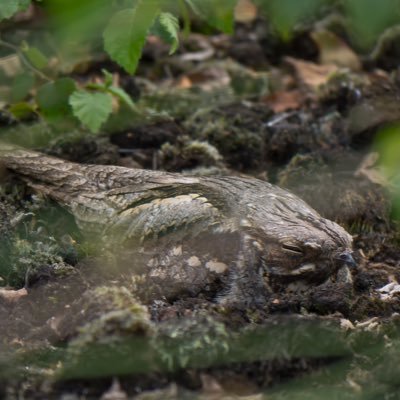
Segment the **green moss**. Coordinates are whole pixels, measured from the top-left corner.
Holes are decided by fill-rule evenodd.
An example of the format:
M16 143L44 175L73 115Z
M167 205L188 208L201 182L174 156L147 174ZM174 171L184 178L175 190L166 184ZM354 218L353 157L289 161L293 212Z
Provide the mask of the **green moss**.
M188 131L192 131L194 137L201 141L207 142L216 147L223 157L225 162L230 166L239 170L260 169L265 162L265 142L263 126L271 114L264 105L237 102L211 109L203 109L196 112L185 122L185 126Z
M96 343L112 343L120 341L124 338L134 335L144 336L149 335L153 332L153 328L147 308L143 305L139 303L129 290L125 287L111 286L100 286L85 293L82 298L74 308L79 309L84 318L80 318L76 321L77 325L81 324L78 335L71 343L71 348L78 350L88 345Z
M311 183L315 181L315 171L327 173L329 173L327 165L323 161L321 157L315 155L303 154L298 154L293 156L289 163L282 169L278 175L278 185L291 188L297 185L304 185L304 183Z
M51 202L46 201L38 196L30 195L24 184L11 180L2 185L0 192L0 233L1 237L0 246L0 276L2 284L18 288L43 280L47 280L52 277L64 276L76 272L72 266L76 264L78 255L75 241L66 232L75 233L76 227L71 215L58 206Z
M167 369L172 370L179 368L183 368L188 365L193 366L204 366L210 363L210 360L215 360L219 354L226 354L229 350L230 335L227 330L225 324L209 316L194 318L186 318L178 321L174 320L159 326L158 334L154 339L154 345Z
M192 140L189 137L185 136L175 144L167 143L163 144L159 152L160 167L169 171L175 171L190 170L191 173L199 168L206 169L215 168L213 169L223 168L222 157L217 148L206 141Z
M10 286L19 287L32 283L43 278L47 279L51 276L65 276L75 271L73 267L65 263L60 254L60 249L57 243L33 242L23 239L14 238L13 248L9 263L9 268L2 271L7 282Z

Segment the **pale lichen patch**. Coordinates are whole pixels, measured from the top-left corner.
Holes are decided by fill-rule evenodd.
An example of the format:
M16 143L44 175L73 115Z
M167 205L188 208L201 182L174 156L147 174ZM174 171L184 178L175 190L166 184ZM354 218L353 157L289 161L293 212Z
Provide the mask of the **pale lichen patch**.
M220 273L221 273L225 272L228 268L228 267L225 263L217 261L218 260L210 260L205 264L206 268L213 272Z
M200 259L196 256L191 256L187 261L188 265L191 267L197 267L201 265L201 263Z

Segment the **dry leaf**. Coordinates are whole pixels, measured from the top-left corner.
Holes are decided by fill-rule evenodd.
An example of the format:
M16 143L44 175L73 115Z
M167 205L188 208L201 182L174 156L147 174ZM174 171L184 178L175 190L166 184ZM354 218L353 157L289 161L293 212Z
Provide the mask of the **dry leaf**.
M320 86L326 84L332 75L340 69L334 65L320 65L310 62L292 58L293 57L286 57L285 60L288 64L294 68L297 77L301 84L312 90L314 92L316 92Z
M26 296L28 293L26 289L24 288L17 290L15 290L0 288L0 298L2 298L7 301L12 302L18 301L20 298Z
M249 23L253 21L257 16L257 8L252 1L248 0L239 0L235 8L235 20L239 22L245 23Z
M187 89L193 86L191 79L189 79L186 75L179 78L176 84L176 87L183 89Z
M284 112L288 110L299 109L303 105L305 100L303 95L300 91L296 90L292 90L290 91L286 91L276 92L271 95L264 98L264 102L276 113Z
M23 67L20 60L19 56L17 54L13 54L5 57L0 58L0 69L4 72L7 77L13 77L23 72Z
M390 187L391 185L384 172L378 165L379 154L376 152L371 152L364 157L354 174L357 178L358 177L362 176L366 178L371 182L385 187Z
M346 43L332 32L324 30L318 30L311 33L311 37L317 45L319 52L319 60L320 64L329 65L335 65L341 67L348 68L354 71L358 71L361 70L361 62L356 54Z

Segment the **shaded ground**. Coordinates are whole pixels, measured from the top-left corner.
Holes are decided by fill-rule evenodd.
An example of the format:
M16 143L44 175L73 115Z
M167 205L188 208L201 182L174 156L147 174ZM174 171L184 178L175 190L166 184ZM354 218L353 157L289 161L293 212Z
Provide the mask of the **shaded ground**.
M325 64L320 59L324 49L307 31L285 46L263 28L263 20L239 25L235 37L192 35L184 46L193 53L204 45L212 50L204 60L187 62L187 52L165 59L168 49L156 42L147 47L138 78L127 77L119 72L121 85L144 106L160 113L150 119L122 117L117 130L112 122L101 137L91 137L75 131L61 137L39 121L21 123L3 118L4 135L27 143L52 138L45 152L79 162L120 165L197 174L244 174L271 181L298 194L325 217L338 221L354 236L357 267L353 272L353 289L329 281L306 293L282 289L263 310L229 310L205 299L191 297L168 303L160 300L144 305L138 300L137 282L121 275L112 253L101 254L91 241L82 237L69 214L33 193L14 177L5 177L0 199L1 279L7 289L0 290L0 398L120 399L212 398L321 398L372 398L398 398L398 379L400 291L398 229L391 217L392 205L391 184L382 172L374 145L380 128L400 118L398 71L391 71L390 54L363 61L343 42L352 57ZM83 75L83 80L97 75L105 64L93 64Z

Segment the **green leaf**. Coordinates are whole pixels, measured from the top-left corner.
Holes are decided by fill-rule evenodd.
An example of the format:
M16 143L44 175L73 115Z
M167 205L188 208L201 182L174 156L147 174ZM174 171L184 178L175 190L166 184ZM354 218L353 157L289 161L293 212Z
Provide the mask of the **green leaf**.
M70 78L62 78L53 82L47 83L40 87L37 93L36 100L42 114L47 118L55 118L64 117L71 113L71 110L69 104L69 96L75 91L76 87L75 81Z
M134 110L136 110L136 107L134 103L128 93L127 93L121 88L113 86L111 86L107 89L109 93L110 93L116 97L121 101L127 105L129 107Z
M233 33L234 21L234 11L237 1L238 0L219 0L217 6L215 0L186 0L186 1L195 13L205 20L212 26L220 30L225 33L229 34Z
M14 104L14 102L19 102L25 98L33 87L35 83L35 79L32 73L24 73L23 74L17 75L14 79L12 83L11 90L11 100Z
M277 32L284 40L289 40L291 37L294 29L298 24L314 18L323 5L328 1L324 0L304 0L300 1L286 0L256 0L255 3L262 9L269 19Z
M117 1L105 0L48 0L44 2L44 7L46 14L45 20L51 24L52 39L52 43L59 43L57 47L58 53L61 57L61 61L67 70L72 67L75 63L79 63L83 58L87 59L88 54L91 44L97 43L101 38L101 34L114 11Z
M102 69L102 72L104 76L104 86L107 87L111 86L113 82L113 76L110 72L105 69Z
M166 42L171 45L169 53L170 55L174 53L177 49L179 44L179 39L178 35L179 29L179 21L177 17L168 12L162 12L159 16L154 26L153 33L162 38Z
M13 15L20 11L24 10L30 5L31 1L29 0L1 0L0 5L0 20L5 19L11 18Z
M386 29L400 23L400 17L399 13L400 3L398 0L381 0L378 7L376 0L347 0L342 3L346 15L348 30L359 46L364 50L370 50L381 35Z
M25 55L33 66L38 69L41 70L45 68L48 64L48 60L47 58L38 48L34 47L27 47L26 49L22 49Z
M35 113L35 109L32 106L32 105L26 102L20 102L18 103L12 104L9 109L10 113L17 119L24 119L29 117L33 114Z
M183 21L183 34L186 39L190 33L191 29L191 20L189 8L185 0L179 0L179 12L181 17Z
M69 102L72 107L75 116L94 133L97 133L102 124L107 120L112 111L112 98L110 94L105 93L93 92L93 93L81 90L76 90L70 97Z
M133 8L122 10L113 15L104 33L104 46L110 57L120 65L128 72L133 74L136 69L149 30L160 11L159 6L159 0L142 0L137 2L136 6Z

